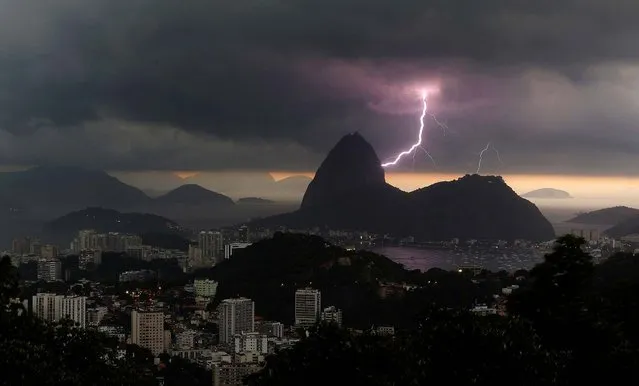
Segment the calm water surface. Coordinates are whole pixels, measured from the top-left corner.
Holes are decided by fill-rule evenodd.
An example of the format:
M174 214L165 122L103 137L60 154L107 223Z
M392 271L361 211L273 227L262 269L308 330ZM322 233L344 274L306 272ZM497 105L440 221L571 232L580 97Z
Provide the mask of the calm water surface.
M493 271L505 270L512 271L519 269L529 269L543 260L543 252L538 250L479 250L463 249L455 250L402 247L374 247L370 251L384 255L396 262L402 264L408 269L417 269L425 271L431 268L438 268L448 270L454 270L460 265L480 265L484 268Z

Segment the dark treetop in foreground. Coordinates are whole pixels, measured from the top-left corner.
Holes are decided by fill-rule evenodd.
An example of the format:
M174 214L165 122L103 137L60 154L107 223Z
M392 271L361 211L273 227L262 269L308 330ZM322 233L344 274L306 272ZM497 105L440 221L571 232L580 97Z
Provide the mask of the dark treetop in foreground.
M290 351L282 352L270 358L265 368L247 380L251 385L325 385L338 379L347 384L370 385L414 385L437 384L472 385L548 385L615 384L636 378L636 369L639 364L639 262L633 257L618 256L595 268L591 257L581 249L585 241L568 235L559 239L554 252L530 272L529 284L513 294L508 302L509 316L475 317L463 311L443 310L435 304L423 314L415 328L403 331L393 338L376 337L367 334L355 335L329 327L320 328Z

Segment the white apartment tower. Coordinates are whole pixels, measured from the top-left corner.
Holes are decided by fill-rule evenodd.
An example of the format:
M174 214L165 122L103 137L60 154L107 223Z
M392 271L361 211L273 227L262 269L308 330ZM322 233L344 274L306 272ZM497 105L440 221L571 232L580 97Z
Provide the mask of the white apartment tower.
M49 321L57 322L63 319L69 319L76 323L79 327L86 328L86 297L80 296L66 296L47 293L40 293L32 297L32 306L33 314L39 318Z
M164 326L164 316L163 312L155 311L146 311L134 310L131 314L131 343L150 350L156 356L164 352L165 346L164 337L165 339Z
M61 300L62 296L50 293L40 293L32 297L32 311L34 316L47 321L59 321L62 309Z
M61 301L62 307L62 312L61 317L65 319L69 319L73 321L79 325L79 327L84 328L86 327L86 302L87 298L83 296L73 296L69 297L63 297Z
M246 298L235 298L233 299L226 299L222 301L218 308L219 320L219 329L220 343L229 344L233 343L233 337L237 334L254 332L254 302Z
M321 309L321 295L320 291L316 289L307 288L305 289L298 289L295 294L295 326L306 328L311 327L319 321Z

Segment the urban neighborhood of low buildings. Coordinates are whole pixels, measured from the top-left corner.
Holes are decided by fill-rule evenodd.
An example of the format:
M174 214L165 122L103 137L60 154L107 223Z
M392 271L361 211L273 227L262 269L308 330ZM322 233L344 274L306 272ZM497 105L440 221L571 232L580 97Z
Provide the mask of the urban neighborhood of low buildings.
M218 283L210 278L195 279L186 285L166 291L138 287L136 282L154 283L156 272L149 270L118 272L118 282L131 287L124 294L112 285L80 278L73 286L83 287L77 291L67 290L64 295L48 290L38 292L24 302L25 307L38 317L51 322L69 318L79 328L95 329L115 338L124 345L129 342L150 350L156 356L165 352L197 363L213 371L214 385L240 385L244 377L261 369L268 354L291 346L298 341L300 330L308 329L319 323L330 323L340 326L350 315L343 315L341 310L329 304L323 306L321 292L314 288L296 288L291 311L295 325L285 325L280 321L256 319L254 301L243 297L229 298L213 302L217 295ZM64 269L61 257L71 255L78 256L78 266L81 271L103 264L102 258L109 252L122 253L131 258L149 262L158 259L176 259L183 272L194 272L199 269L212 267L234 256L238 251L251 245L251 240L268 237L268 233L250 238L248 228L240 227L229 237L221 231L202 231L197 233L187 251L165 249L144 245L141 236L111 232L102 234L93 230L80 230L66 251L55 245L41 243L36 238L23 238L14 240L11 251L7 252L15 266L28 263L37 263L37 282L55 283L69 281L70 272ZM363 233L348 233L330 230L329 241L344 240L366 243L374 237ZM497 301L494 306L478 305L470 311L480 315L499 313L501 305ZM592 248L600 248L607 240L600 241L599 234L582 232L578 235L587 239ZM378 334L394 335L394 326L371 326L371 331ZM398 290L395 284L382 287L382 294ZM178 304L169 304L166 299L168 291ZM500 289L504 295L512 292L517 286ZM181 304L185 298L194 299L194 304ZM415 240L404 240L411 244Z
M193 320L184 320L167 312L159 301L152 305L133 307L130 313L131 328L128 334L123 328L103 323L107 314L113 310L107 307L95 305L96 301L92 297L60 295L49 293L38 293L31 298L32 312L38 317L51 322L69 318L79 328L94 328L125 343L134 344L149 350L156 356L164 352L187 359L213 370L214 385L239 385L244 377L261 369L268 354L290 346L298 341L298 329L308 329L321 322L342 325L342 311L333 306L322 308L320 290L302 287L295 292L294 307L295 326L286 326L277 321L255 320L255 303L250 299L241 297L222 300L216 309L210 312L201 309ZM216 296L217 282L209 279L196 279L191 287L197 298L209 300ZM211 335L194 327L209 319L212 315L216 316L219 333L218 341L211 345ZM375 329L379 334L393 334L394 328L386 326ZM113 302L111 308L120 306Z

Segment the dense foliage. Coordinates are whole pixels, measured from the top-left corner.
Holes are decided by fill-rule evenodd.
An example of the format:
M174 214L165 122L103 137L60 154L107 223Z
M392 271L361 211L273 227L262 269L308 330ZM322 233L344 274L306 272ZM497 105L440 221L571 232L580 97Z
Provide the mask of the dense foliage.
M525 286L510 296L508 303L509 316L480 317L436 305L421 318L416 328L405 330L392 338L358 335L326 326L314 331L292 350L281 352L269 359L265 368L247 380L250 385L317 385L345 379L347 384L376 385L413 385L436 384L475 385L546 385L613 384L636 379L636 369L639 364L639 307L639 262L632 256L617 256L598 266L594 266L591 257L583 251L584 239L566 236L558 240L554 251L530 272Z
M264 370L248 379L248 383L255 386L326 385L339 380L340 384L357 385L413 385L438 384L469 385L552 385L558 377L564 358L542 347L533 330L524 322L497 317L477 318L467 313L434 311L423 317L421 326L393 337L376 336L368 334L355 335L331 326L322 326L291 349L270 357Z

